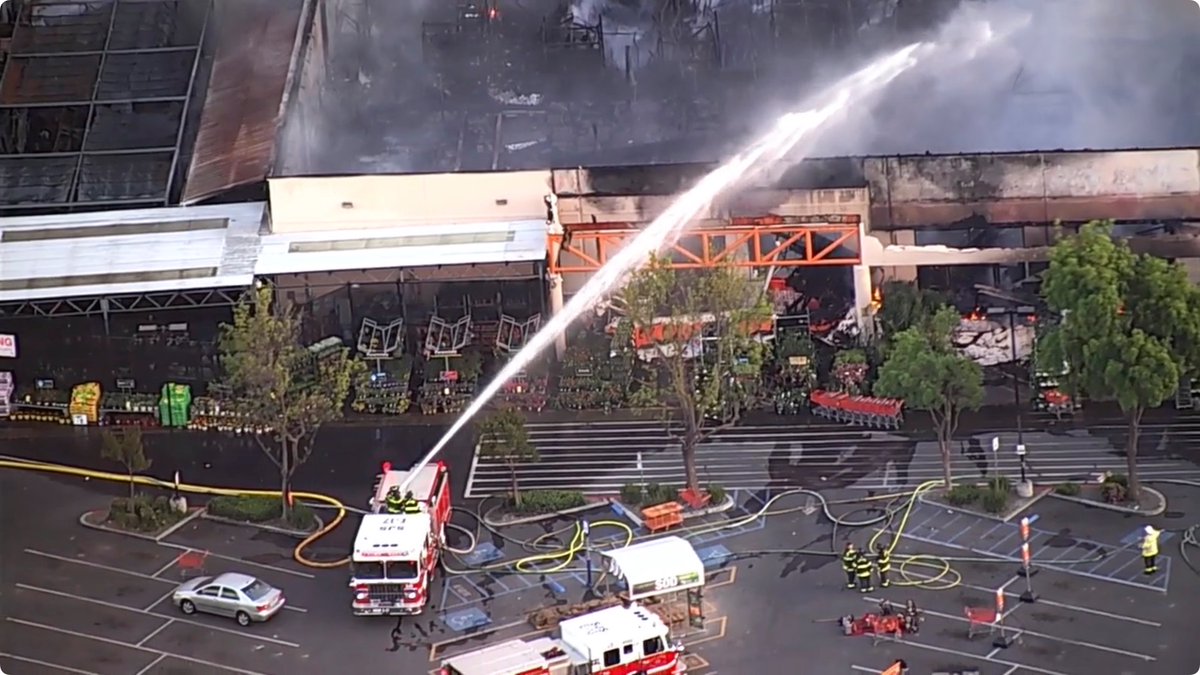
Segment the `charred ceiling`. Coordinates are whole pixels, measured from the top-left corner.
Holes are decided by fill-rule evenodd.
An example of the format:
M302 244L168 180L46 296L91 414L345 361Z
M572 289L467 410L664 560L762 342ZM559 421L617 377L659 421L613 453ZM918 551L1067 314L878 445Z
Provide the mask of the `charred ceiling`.
M191 99L210 6L209 0L115 0L81 3L50 0L13 3L15 15L0 77L0 210L10 211L127 205L164 205L171 202L185 118Z

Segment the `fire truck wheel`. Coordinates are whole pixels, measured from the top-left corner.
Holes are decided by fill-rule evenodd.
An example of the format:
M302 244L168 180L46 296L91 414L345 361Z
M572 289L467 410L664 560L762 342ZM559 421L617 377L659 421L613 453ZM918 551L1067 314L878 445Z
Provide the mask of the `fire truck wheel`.
M196 612L196 608L193 602L189 600L185 600L181 603L180 608L183 613L187 615L191 615Z

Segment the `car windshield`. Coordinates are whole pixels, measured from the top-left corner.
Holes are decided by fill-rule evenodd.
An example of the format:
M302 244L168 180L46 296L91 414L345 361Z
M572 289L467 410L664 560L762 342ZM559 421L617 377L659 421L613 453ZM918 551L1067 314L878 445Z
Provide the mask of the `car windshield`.
M253 601L257 601L265 597L274 589L262 581L256 580L242 589L242 592Z

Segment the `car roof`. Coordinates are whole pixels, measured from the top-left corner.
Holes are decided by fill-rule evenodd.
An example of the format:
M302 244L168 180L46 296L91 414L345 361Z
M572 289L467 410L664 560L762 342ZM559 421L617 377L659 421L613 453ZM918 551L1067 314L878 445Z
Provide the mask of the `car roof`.
M210 583L216 585L239 589L243 589L257 581L256 578L245 574L233 572L229 572L218 575Z

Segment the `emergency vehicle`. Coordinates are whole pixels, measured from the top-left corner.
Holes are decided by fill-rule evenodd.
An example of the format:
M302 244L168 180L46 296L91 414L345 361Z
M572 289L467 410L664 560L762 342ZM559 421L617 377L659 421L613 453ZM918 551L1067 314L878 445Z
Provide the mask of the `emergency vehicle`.
M443 462L438 462L421 468L403 492L410 492L420 505L420 514L387 514L386 499L390 488L403 486L411 475L411 471L393 470L390 463L384 462L369 505L369 513L363 517L355 538L351 560L351 578L349 584L354 593L352 607L354 614L361 616L410 615L421 613L428 604L430 584L445 542L445 528L451 513L449 472Z
M544 637L530 640L512 640L446 659L442 662L440 675L680 675L686 671L682 645L670 642L669 629L660 617L639 605L614 606L559 623L559 638Z

